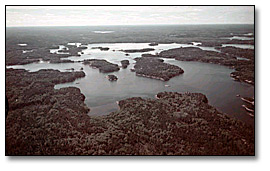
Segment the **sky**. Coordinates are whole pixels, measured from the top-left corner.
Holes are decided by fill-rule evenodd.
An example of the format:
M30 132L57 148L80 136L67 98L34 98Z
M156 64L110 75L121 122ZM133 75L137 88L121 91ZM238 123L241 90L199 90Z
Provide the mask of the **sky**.
M184 24L254 24L254 10L253 6L6 6L6 26L9 27L32 26L80 26L103 25L139 25Z

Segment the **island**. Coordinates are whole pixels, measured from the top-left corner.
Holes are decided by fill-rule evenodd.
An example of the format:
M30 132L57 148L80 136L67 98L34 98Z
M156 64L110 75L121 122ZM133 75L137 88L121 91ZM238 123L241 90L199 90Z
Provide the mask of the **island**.
M146 52L153 51L156 49L150 48L144 48L142 49L133 49L121 50L119 50L124 52L127 53L133 53Z
M129 66L129 60L122 60L121 62L122 68L125 68L123 69L127 68L128 64Z
M117 76L113 75L108 75L107 77L109 81L117 81L118 80Z
M148 45L150 46L157 46L159 44L155 42L153 42Z
M102 51L108 51L110 49L107 47L92 47L92 49L100 49Z
M88 65L94 68L98 68L100 72L106 73L113 72L120 70L119 66L116 64L111 63L103 59L86 59L88 60L84 60L83 63L84 65Z
M135 71L137 76L141 76L149 78L158 79L158 80L167 81L173 77L177 76L185 72L181 69L181 68L177 66L164 63L162 59L154 58L149 58L151 57L145 58L146 57L142 57L140 58L135 58L136 63L134 67Z

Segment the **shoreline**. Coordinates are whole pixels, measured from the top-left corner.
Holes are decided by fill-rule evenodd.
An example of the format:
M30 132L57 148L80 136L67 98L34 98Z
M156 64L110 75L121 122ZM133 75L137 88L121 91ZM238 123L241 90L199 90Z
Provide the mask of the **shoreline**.
M97 68L103 73L93 72L97 74L118 71L128 67L127 61L121 61L121 66L118 61L111 63L106 60L95 59L75 61L87 57L82 55L88 54L95 55L83 50L91 48L91 44L117 43L136 43L140 42L147 43L147 48L143 45L133 46L127 46L126 51L131 53L127 56L122 50L125 59L137 61L134 67L135 74L130 74L135 77L144 77L157 80L166 81L185 72L180 67L166 63L159 59L154 59L143 61L142 58L136 60L136 53L153 51L161 53L167 49L175 46L157 46L164 41L168 44L172 43L191 44L195 42L198 46L215 48L220 46L219 50L233 54L224 56L202 49L199 53L189 54L181 56L174 60L190 60L183 57L189 56L200 62L219 64L236 70L230 75L232 79L244 82L254 87L252 76L252 65L253 59L249 51L232 48L221 48L222 44L254 44L254 40L225 40L221 37L241 36L241 28L248 33L253 33L252 29L231 26L231 30L220 33L217 27L212 30L199 29L193 30L188 28L187 32L174 31L174 28L169 27L165 30L158 30L154 33L148 30L140 31L129 29L122 32L116 32L104 34L98 34L87 31L67 35L57 31L46 34L32 32L31 36L37 37L39 41L29 38L28 32L18 34L15 29L14 35L8 30L5 71L6 75L6 96L8 100L9 108L8 115L6 119L6 155L255 155L255 132L254 127L221 111L210 103L206 96L201 93L193 93L197 90L194 86L194 91L183 93L174 91L173 83L171 89L167 88L169 83L163 83L159 81L153 81L149 83L152 93L138 93L139 97L128 97L121 88L118 93L123 93L124 99L112 98L107 100L119 100L108 104L92 107L86 106L86 97L82 92L83 88L74 87L78 79L94 75L87 75L89 64L93 68ZM71 67L69 71L61 72L61 66L58 70L44 69L32 72L22 69L8 69L9 64L22 65L36 63L45 62L57 64L68 63L62 68ZM91 79L97 84L86 85L90 82L81 82L91 91L93 85L100 89L93 98L97 105L103 98L95 99L103 89L100 81L106 80L106 88L118 85L110 82L103 76L100 80ZM255 101L246 97L241 97L243 107L251 117L255 117L253 107ZM96 45L97 51L113 52L120 53L117 48L121 48L125 46L101 46ZM251 61L237 61L234 57L237 53L241 58L246 52ZM71 87L55 89L55 84L74 83ZM148 81L144 79L133 79L142 81L142 85L134 81L135 86L148 85ZM123 78L116 74L119 78L118 82L127 84ZM152 83L161 84L162 90L156 88ZM106 98L114 93L104 92ZM84 62L88 66L78 70ZM76 55L77 59L64 59ZM201 55L203 60L193 56ZM24 46L19 46L17 41L24 44ZM80 42L73 45L69 42ZM107 91L114 91L113 87ZM118 110L110 112L112 108ZM100 115L107 111L107 115ZM128 77L131 71L127 70L123 72L129 72ZM234 32L234 36L228 32ZM205 59L204 54L209 55Z
M145 99L138 97L128 98L118 102L121 111L110 113L112 114L100 117L88 116L86 107L84 102L85 98L78 88L70 87L57 90L53 88L55 78L55 74L51 74L51 72L71 76L79 72L61 72L53 70L45 70L32 73L22 70L7 69L8 98L10 103L10 110L7 119L6 133L7 155L14 155L39 154L54 155L61 154L70 155L75 154L80 155L84 154L93 155L149 154L147 151L138 151L136 140L133 136L137 135L139 139L146 143L160 144L160 138L173 146L178 145L192 147L178 151L179 148L171 148L175 150L165 154L178 154L187 155L198 154L202 155L207 154L215 154L217 151L221 154L237 155L241 154L252 155L253 139L252 128L240 121L227 116L208 104L206 96L200 93L189 93L161 92L156 95L157 99ZM239 132L241 139L245 139L248 143L243 147L232 150L221 150L230 147L226 145L228 142L223 140L221 135L225 134L228 123L233 125L233 131ZM37 79L33 85L30 85L28 92L33 94L37 101L32 98L28 102L19 97L25 95L24 84L19 83L33 76ZM44 78L48 79L47 83L51 82L53 83L50 89L44 89L44 92L40 92L40 86L49 87L44 83ZM230 136L231 143L237 143L240 138L232 133ZM23 143L25 138L29 138L34 138L28 144L24 144L25 148L21 148L18 144ZM165 146L158 150L157 145L156 150L152 149L152 154L158 154L169 147ZM192 139L196 139L200 141L204 149L198 148ZM38 132L46 131L47 140L45 140L38 136L44 136ZM204 143L205 139L217 142L209 146L209 143ZM127 144L129 148L124 148L116 145L119 143ZM22 90L13 95L14 86ZM13 123L21 122L19 132L15 133L18 125ZM14 99L22 99L15 103L10 101L12 95ZM32 147L38 144L42 144L38 150ZM170 138L163 137L162 131L166 133ZM17 81L18 74L24 74L20 76L20 82ZM180 137L179 141L175 142L175 137ZM222 125L217 124L214 120L218 120ZM75 81L67 77L68 82ZM113 142L104 146L104 142L109 142ZM16 115L21 110L21 116ZM204 133L206 127L209 133ZM153 139L144 139L145 136ZM48 110L46 116L43 112ZM110 139L110 135L116 137ZM128 126L131 125L137 125L136 127ZM40 94L36 94L36 89ZM190 130L194 134L189 134ZM222 143L222 147L217 145ZM80 112L83 109L85 113ZM23 118L29 118L27 121ZM34 89L30 86L37 87Z

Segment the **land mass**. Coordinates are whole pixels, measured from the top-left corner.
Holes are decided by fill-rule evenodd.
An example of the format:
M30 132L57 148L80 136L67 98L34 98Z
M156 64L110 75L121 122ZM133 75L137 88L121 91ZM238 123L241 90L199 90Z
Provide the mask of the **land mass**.
M122 68L125 68L123 69L127 68L127 67L130 63L129 64L129 60L121 60L123 61L119 61L121 62Z
M120 70L119 66L116 64L114 64L102 59L88 59L83 61L83 64L88 65L94 68L98 68L100 72L106 73L113 72Z
M144 48L140 49L134 49L120 50L126 53L133 53L146 52L153 51L156 49L150 48Z
M186 93L166 92L158 93L155 99L144 99L139 97L131 98L119 101L120 111L112 113L110 115L99 117L91 117L87 115L89 110L84 103L85 96L81 94L79 89L74 87L64 88L57 90L53 88L55 84L71 81L84 76L83 72L61 72L53 70L44 70L31 73L24 70L6 69L7 83L7 96L10 108L6 121L6 155L254 155L254 129L250 126L229 117L208 104L208 101L205 95L198 93Z
M92 47L92 49L100 49L102 51L108 51L110 49L107 47Z
M52 63L73 63L73 61L65 59L63 61L62 58L66 58L72 56L80 56L79 52L83 53L82 52L82 50L86 49L88 47L82 46L78 47L74 45L67 45L68 48L65 48L61 50L57 50L58 53L52 53L50 52L50 48L39 48L33 49L30 47L24 47L23 49L25 50L21 50L22 48L20 47L16 47L16 50L6 50L6 65L21 65L28 64L36 62L44 61ZM52 49L59 48L59 46L53 46ZM27 50L30 49L32 50Z
M153 58L147 57L149 58L142 57L140 58L135 58L136 63L134 67L135 71L137 76L141 76L151 78L160 80L165 81L167 81L173 77L177 76L184 73L184 70L177 66L164 63L162 59Z
M138 97L130 98L119 101L120 111L114 112L106 116L94 117L87 115L90 110L84 103L85 97L78 88L73 87L54 89L55 84L71 82L86 75L83 71L77 72L62 72L55 70L41 70L37 72L29 72L25 70L6 69L6 96L8 103L8 114L6 118L6 155L255 155L255 133L253 127L230 117L208 104L207 97L200 93L161 92L156 95L156 99L146 99ZM74 62L65 58L72 56L80 56L86 45L96 43L150 43L151 48L122 50L128 57L129 53L148 52L153 51L155 46L161 43L176 43L193 44L190 42L199 42L201 46L214 47L221 52L206 51L198 48L180 48L164 51L157 55L143 54L141 58L136 59L136 68L130 69L138 75L156 79L167 80L183 72L182 68L164 63L160 58L173 58L184 61L197 61L223 65L236 69L231 75L235 80L242 81L254 85L254 64L255 60L254 51L230 47L222 47L222 44L241 44L254 45L254 40L232 40L226 39L235 36L243 36L243 34L252 33L251 38L254 33L253 25L222 25L221 27L217 26L192 26L166 26L157 28L149 26L127 27L120 28L124 31L114 34L97 34L90 31L97 28L81 27L60 27L56 29L52 27L22 28L7 28L6 37L6 65L22 65L37 62L64 63ZM87 65L97 68L102 72L112 72L120 70L119 66L104 60L93 59L93 60L80 61ZM244 107L251 115L255 114L254 98L241 97L245 104ZM83 46L67 45L70 42L81 42ZM106 51L110 48L102 47L96 47L102 51ZM65 44L67 48L60 50L59 45ZM128 62L121 62L123 68L127 67ZM49 49L59 49L56 53L51 53ZM116 80L115 76L108 76L108 79ZM120 27L108 27L108 29L115 30ZM239 56L246 60L240 60Z
M241 81L254 85L255 78L254 77L254 63L255 59L254 54L254 50L248 49L243 49L232 47L226 47L218 48L222 51L220 52L210 51L201 49L196 47L188 47L182 48L176 48L163 51L156 55L146 54L142 55L145 57L154 57L173 58L177 60L184 61L195 61L209 63L218 64L230 67L236 70L234 71L236 72L232 72L230 76L234 78L235 80L240 81ZM237 59L238 55L247 60L241 60Z

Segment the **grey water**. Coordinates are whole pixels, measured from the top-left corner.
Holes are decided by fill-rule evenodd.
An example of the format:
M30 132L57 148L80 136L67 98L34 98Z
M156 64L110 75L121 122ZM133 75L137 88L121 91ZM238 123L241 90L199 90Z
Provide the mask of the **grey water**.
M249 124L253 125L253 118L250 117L242 106L245 103L236 95L252 97L254 96L254 86L244 83L233 81L229 74L235 70L233 70L224 66L213 64L194 62L189 62L179 61L172 59L164 59L164 62L179 66L184 70L184 74L173 78L166 82L158 80L135 76L135 73L129 70L134 67L135 62L133 59L140 56L144 53L130 53L128 57L120 50L125 49L137 49L151 47L146 43L104 43L102 44L89 44L87 49L82 51L85 53L78 57L70 57L66 59L77 61L80 61L84 59L105 59L113 63L120 65L120 61L125 59L129 60L131 64L125 69L112 73L118 77L117 82L111 82L105 77L109 74L100 73L98 69L92 68L79 62L71 63L63 63L55 64L42 62L23 65L8 66L11 68L22 68L33 72L42 69L57 69L61 71L71 72L67 69L73 68L78 71L82 68L86 75L84 78L77 79L74 82L56 85L55 89L72 86L80 88L81 92L86 96L85 103L91 110L89 115L99 115L108 114L111 112L119 110L117 103L117 101L132 97L154 98L157 93L165 91L190 92L196 92L205 94L209 101L210 105L212 105L222 112L239 119ZM145 52L154 54L164 50L173 48L194 46L196 45L180 44L172 43L174 44L160 44L157 46L151 46L156 50L149 52ZM98 49L91 49L96 46L107 47L111 48L107 51L101 51Z
M244 49L254 49L254 45L242 44L222 44L222 47L230 47L230 46Z
M235 40L233 39L238 40L254 40L254 38L252 37L238 36L235 36L231 37L226 37L223 39Z

